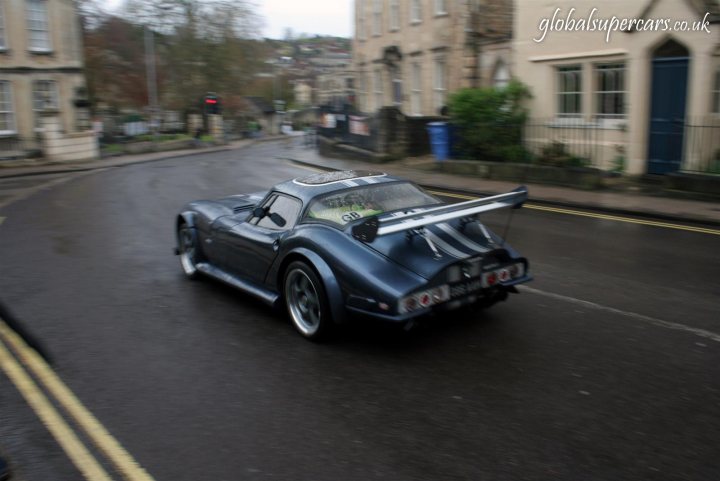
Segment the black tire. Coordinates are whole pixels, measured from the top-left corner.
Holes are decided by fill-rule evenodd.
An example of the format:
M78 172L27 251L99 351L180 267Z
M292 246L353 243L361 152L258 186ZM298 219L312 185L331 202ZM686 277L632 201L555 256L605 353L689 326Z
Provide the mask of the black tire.
M283 294L289 317L297 332L308 340L317 341L326 339L333 326L333 322L329 307L325 290L322 282L314 270L303 261L294 261L286 268L283 280Z
M200 274L197 268L197 263L200 262L202 257L198 240L197 230L184 222L178 227L177 236L178 252L182 269L186 277L190 279L197 279Z

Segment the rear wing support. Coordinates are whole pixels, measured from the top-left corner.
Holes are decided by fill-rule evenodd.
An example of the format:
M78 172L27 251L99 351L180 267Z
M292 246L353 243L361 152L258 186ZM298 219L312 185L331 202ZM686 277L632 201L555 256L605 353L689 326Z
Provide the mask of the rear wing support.
M467 218L481 213L504 208L520 208L527 199L528 192L526 186L521 186L508 193L475 199L459 203L430 208L417 212L411 212L390 216L373 216L352 227L352 236L364 242L373 242L377 237L414 229L420 229L426 226L460 218Z

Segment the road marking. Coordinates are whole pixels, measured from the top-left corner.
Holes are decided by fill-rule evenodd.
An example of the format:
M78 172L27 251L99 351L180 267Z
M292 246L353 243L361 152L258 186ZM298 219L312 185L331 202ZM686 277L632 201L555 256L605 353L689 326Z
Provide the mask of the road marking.
M674 322L667 321L636 313L622 310L606 306L592 302L563 295L549 292L529 287L524 286L518 286L518 290L562 301L568 302L588 308L599 310L628 317L668 329L679 330L687 332L716 342L720 342L720 334Z
M53 397L84 431L100 451L111 461L127 481L153 481L152 477L144 470L81 402L37 353L32 349L15 333L4 322L0 321L0 340L4 339L19 355L21 359L48 392ZM101 478L88 477L92 480Z
M466 200L471 200L476 199L479 197L477 196L473 197L468 195L446 192L440 191L428 190L427 192L431 193L432 194L450 197Z
M319 173L326 173L328 172L327 168L326 170L298 163L297 161L293 161L293 159L289 159L284 157L279 157L280 159L285 160L291 165L294 167L298 167L311 171Z
M715 235L720 235L720 230L714 229L690 226L654 221L630 218L612 215L601 214L565 209L534 205L526 205L525 207L532 209L560 213L579 216L591 217L608 220L631 223L659 227L694 232Z
M662 222L632 218L628 217L588 212L569 209L550 207L533 204L524 204L524 208L563 214L587 217L629 223L665 228L680 230L713 235L720 235L720 230L716 229L698 227ZM440 191L427 191L433 194L468 200L478 198L466 195Z
M110 477L88 450L85 446L24 369L13 357L0 338L0 366L44 424L73 463L88 481L113 481ZM5 324L0 321L3 331L8 329Z

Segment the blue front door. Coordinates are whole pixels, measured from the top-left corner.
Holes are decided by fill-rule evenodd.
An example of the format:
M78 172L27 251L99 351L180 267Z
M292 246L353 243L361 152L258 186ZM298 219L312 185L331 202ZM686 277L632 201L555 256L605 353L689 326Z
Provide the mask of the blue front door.
M653 59L652 78L651 113L648 158L648 174L665 174L679 170L682 158L687 88L688 64L690 60L686 57L658 58Z

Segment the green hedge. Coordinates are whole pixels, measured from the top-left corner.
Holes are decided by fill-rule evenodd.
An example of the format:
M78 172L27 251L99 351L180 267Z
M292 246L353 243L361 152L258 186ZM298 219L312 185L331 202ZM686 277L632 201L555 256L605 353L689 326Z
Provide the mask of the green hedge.
M522 137L523 127L527 119L527 111L523 104L524 100L531 97L529 90L523 83L513 80L505 88L496 88L462 89L450 95L448 103L451 121L457 130L455 137L457 152L465 158L492 161L528 162L531 156L522 145Z

